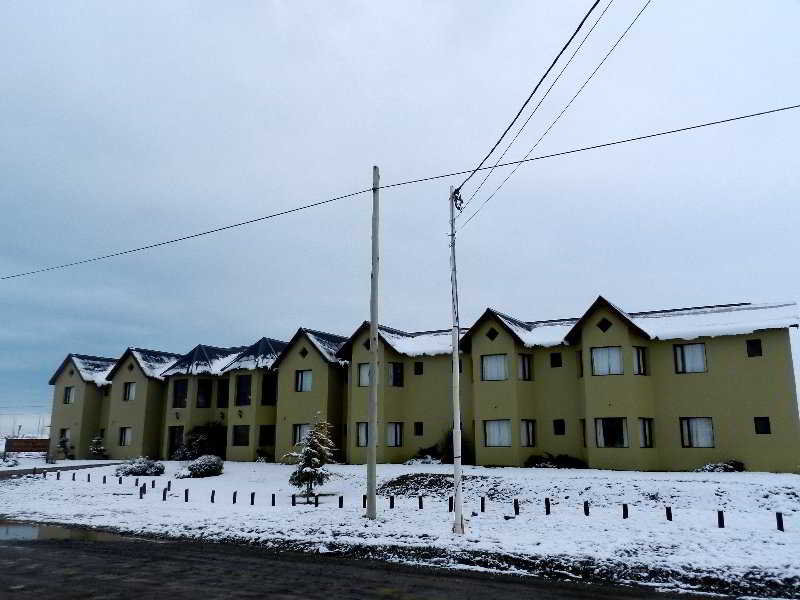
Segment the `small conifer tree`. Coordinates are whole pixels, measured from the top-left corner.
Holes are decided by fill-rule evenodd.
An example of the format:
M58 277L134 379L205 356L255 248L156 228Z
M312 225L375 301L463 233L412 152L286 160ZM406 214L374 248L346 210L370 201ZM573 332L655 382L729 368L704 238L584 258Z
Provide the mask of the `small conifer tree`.
M103 440L100 436L96 436L92 438L89 447L89 453L93 458L100 459L104 459L108 457L107 452L103 444Z
M304 438L295 445L296 451L285 455L284 459L290 458L296 460L296 467L289 479L290 485L306 490L305 494L308 503L313 493L313 488L324 484L331 476L330 472L325 468L326 464L333 462L333 453L336 449L330 436L331 424L321 420L317 419Z

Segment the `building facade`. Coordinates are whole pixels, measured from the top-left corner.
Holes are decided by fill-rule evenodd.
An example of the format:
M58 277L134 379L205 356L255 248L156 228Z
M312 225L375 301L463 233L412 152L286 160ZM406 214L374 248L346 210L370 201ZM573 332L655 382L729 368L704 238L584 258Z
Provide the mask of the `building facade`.
M489 308L461 335L459 360L464 458L476 464L523 466L532 456L569 455L597 468L649 470L690 470L711 462L740 459L748 470L797 472L800 468L800 428L789 329L799 325L795 303L757 304L745 303L629 313L600 297L578 318L528 322ZM372 356L367 322L346 337L300 327L288 344L267 337L240 349L199 346L183 356L157 353L164 369L142 367L145 350L130 349L118 360L69 354L54 376L53 449L66 428L79 458L93 436L102 430L112 458L144 454L171 456L192 428L217 421L226 429L225 452L229 460L282 460L317 419L329 422L343 462L365 463L368 442L367 409ZM403 462L414 456L447 447L452 428L450 330L410 332L379 326L379 405L377 446L379 462ZM122 441L124 426L132 430L127 450L115 449L113 440Z

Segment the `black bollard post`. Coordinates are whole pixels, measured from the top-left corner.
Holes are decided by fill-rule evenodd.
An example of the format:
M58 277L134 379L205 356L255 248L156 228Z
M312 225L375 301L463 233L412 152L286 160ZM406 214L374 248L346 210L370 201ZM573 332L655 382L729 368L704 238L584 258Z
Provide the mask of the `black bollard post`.
M35 478L36 474L36 469L35 465L32 469L32 474Z
M513 502L513 505L515 516L518 516L519 514L519 503L518 499L515 498Z
M291 504L293 507L296 506L296 498L295 494L292 494L291 499Z
M59 480L60 480L60 471L56 471L56 479Z
M167 485L167 490L170 491L171 491L171 480L168 480Z
M629 517L628 504L623 504L623 519L628 519Z
M420 496L418 498L418 505L420 510L424 509L423 508L423 498L424 497Z
M75 481L76 479L76 474L74 471L72 474L72 481Z
M391 496L390 497L390 509L394 509L395 505L395 500L393 495Z
M215 502L215 490L212 489L210 498L210 502L213 503Z
M43 471L42 474L43 479L46 479L47 471Z
M156 485L156 481L154 480L152 480L151 488L154 489L155 489Z
M271 506L276 506L276 496L273 492L273 494L271 494Z
M189 501L189 490L187 487L184 491L184 500L187 504Z
M139 487L139 480L137 477L135 480L135 486L138 487Z
M546 515L550 515L551 511L551 505L550 500L549 498L545 498L545 513Z
M143 495L146 495L147 491L147 487L146 483L143 483L141 487L141 488Z
M104 475L102 481L103 484L106 484L107 482L107 477L108 476Z
M784 527L783 514L780 512L776 512L776 515L777 529L782 532L784 531Z
M167 488L164 488L162 491L162 501L166 501L167 497L167 492L168 492Z
M91 474L87 473L87 482L91 482Z
M118 484L121 485L122 485L123 481L122 482L123 478L121 477L122 476L118 477Z
M343 503L344 499L343 496L340 495L338 501L338 506L341 510L343 507Z
M584 515L588 517L590 513L589 509L589 505L588 501L584 501L583 506Z
M480 510L482 513L485 512L485 497L481 497L480 502Z
M724 513L722 510L718 510L717 513L718 528L725 528Z
M142 500L143 498L143 492L142 488L139 488L139 499Z
M255 492L251 492L250 499L250 505L253 506L254 506L255 500Z
M367 506L367 496L366 494L362 496L362 508L366 508Z
M315 508L318 508L319 504L319 495L317 494L316 493L314 497L315 499Z
M453 499L453 497L449 497L448 504L448 512L453 512L454 508Z
M666 507L666 518L668 521L672 521L673 519L672 511L671 507Z
M237 498L237 491L234 491L232 497L232 504L236 504Z

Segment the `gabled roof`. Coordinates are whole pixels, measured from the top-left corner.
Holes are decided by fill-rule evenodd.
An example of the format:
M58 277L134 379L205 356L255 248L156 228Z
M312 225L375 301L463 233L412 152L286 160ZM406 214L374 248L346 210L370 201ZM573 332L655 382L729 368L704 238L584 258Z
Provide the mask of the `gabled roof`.
M426 356L434 356L452 353L452 330L448 329L414 332L408 332L382 325L378 325L378 332L380 339L398 353L411 357ZM341 358L346 358L352 355L352 345L357 337L364 331L369 329L370 324L365 320L342 346L336 354Z
M687 340L703 337L746 334L761 330L780 329L800 326L800 318L797 304L793 302L765 303L761 304L738 303L631 312L626 312L600 295L581 317L538 321L524 321L508 315L489 307L462 338L461 347L468 351L472 334L486 318L492 317L525 347L549 347L577 342L581 330L586 321L597 308L604 307L614 313L643 338L657 340L680 339Z
M226 372L238 369L251 370L259 368L270 368L287 345L286 342L264 337L246 348L241 352L227 365L221 371Z
M105 378L107 374L113 367L117 359L87 355L77 354L72 353L67 355L49 381L49 385L54 385L56 380L68 363L72 363L83 381L89 383L93 383L99 387L110 384Z
M296 332L280 353L273 364L273 368L277 368L278 364L287 356L290 350L299 339L304 336L308 338L312 344L327 362L338 365L344 362L337 357L337 352L348 339L348 338L339 335L301 327Z
M217 347L199 344L187 353L183 355L173 364L161 373L162 378L174 375L199 375L203 374L214 375L220 375L223 369L242 352L248 347Z
M127 358L132 357L136 362L142 371L147 377L159 380L163 380L162 372L181 358L180 354L148 349L129 347L117 361L115 365L106 376L106 380L111 380Z

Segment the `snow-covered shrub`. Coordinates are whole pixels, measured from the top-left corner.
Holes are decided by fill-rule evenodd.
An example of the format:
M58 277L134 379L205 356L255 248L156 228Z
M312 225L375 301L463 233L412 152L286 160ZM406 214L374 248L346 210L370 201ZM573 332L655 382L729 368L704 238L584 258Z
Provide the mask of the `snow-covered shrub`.
M226 427L220 422L210 422L203 425L194 427L186 436L185 442L176 450L170 458L173 460L186 461L194 460L205 455L222 455L226 449L227 431Z
M741 461L735 460L729 460L721 463L708 463L694 470L694 472L740 472L744 471L745 467Z
M116 476L155 476L162 475L166 469L162 463L152 460L146 457L139 457L130 460L123 464L118 466L115 471Z
M404 465L435 464L440 464L442 463L441 459L437 458L432 458L430 455L426 455L422 457L416 457L408 460L403 463Z
M333 454L335 447L330 437L331 426L327 422L318 420L310 429L303 440L295 444L299 451L286 454L283 459L296 460L296 468L289 478L290 485L299 488L306 488L305 494L308 499L313 495L313 486L318 485L323 485L331 476L330 472L325 469L326 464L333 462Z
M220 457L212 455L204 455L192 461L177 473L175 477L179 479L186 478L200 478L220 475L223 471L224 462Z
M14 467L18 465L18 460L9 456L0 456L0 468L9 468Z
M89 453L92 458L99 459L108 459L108 454L103 444L102 438L96 435L91 441L89 447Z
M548 452L543 455L532 455L524 463L524 467L547 468L561 468L580 469L587 468L587 463L579 458L563 454L554 456Z

